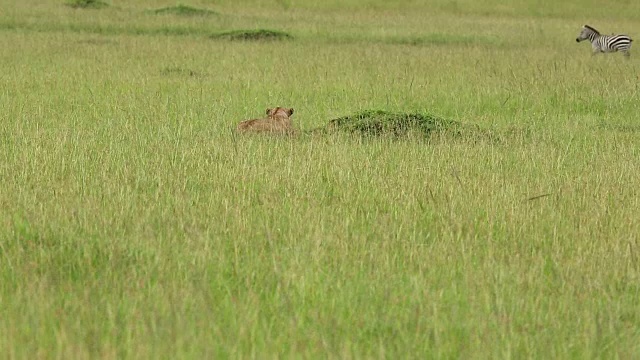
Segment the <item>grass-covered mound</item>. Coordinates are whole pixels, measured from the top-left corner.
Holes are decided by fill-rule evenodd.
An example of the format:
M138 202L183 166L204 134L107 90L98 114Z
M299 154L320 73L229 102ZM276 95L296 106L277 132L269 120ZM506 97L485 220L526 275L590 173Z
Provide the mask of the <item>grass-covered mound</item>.
M381 136L385 135L402 136L409 134L420 134L427 136L437 133L446 133L458 135L462 134L468 127L459 122L445 119L431 115L415 113L397 113L380 110L367 110L356 114L347 116L331 120L328 124L326 130L329 131L341 131L369 136Z
M223 39L235 41L263 41L284 40L288 40L294 37L285 32L272 30L262 29L256 29L254 30L238 30L230 31L212 35L211 37L217 39Z
M98 0L68 0L66 3L67 6L78 9L98 9L110 6L105 2Z
M178 67L167 67L161 70L161 75L171 76L169 75L189 76L191 77L200 76L201 74L195 71Z
M502 44L499 39L485 36L471 35L460 35L450 34L434 33L420 36L411 36L389 37L385 42L393 44L421 46L468 46L472 45L501 46Z
M217 15L218 13L212 10L206 9L202 9L193 7L186 5L179 4L179 5L168 7L160 8L152 11L153 13L161 15L166 15L189 16L200 16Z

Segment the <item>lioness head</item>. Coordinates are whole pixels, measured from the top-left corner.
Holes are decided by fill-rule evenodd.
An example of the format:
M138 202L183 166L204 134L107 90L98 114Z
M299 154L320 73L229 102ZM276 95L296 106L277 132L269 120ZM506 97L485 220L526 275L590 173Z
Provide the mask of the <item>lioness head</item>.
M271 108L266 110L266 114L269 116L284 116L289 117L293 114L294 110L293 108L288 108L278 107L276 108Z

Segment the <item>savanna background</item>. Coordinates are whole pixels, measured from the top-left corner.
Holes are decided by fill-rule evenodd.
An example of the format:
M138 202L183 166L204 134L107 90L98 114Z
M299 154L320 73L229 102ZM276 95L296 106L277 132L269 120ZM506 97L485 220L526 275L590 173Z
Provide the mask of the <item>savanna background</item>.
M589 24L606 33L625 33L640 40L640 2L502 0L418 1L355 0L203 1L109 1L103 5L89 1L0 1L0 354L8 359L281 358L640 358L640 177L640 44L628 60L616 53L591 56L590 44L574 42L582 25ZM305 133L335 118L371 109L433 115L478 128L477 135L363 136L344 133ZM239 136L231 130L240 120L262 116L267 106L295 107L294 122L304 133L299 137ZM274 30L292 36L284 40L235 41L221 35L233 30Z

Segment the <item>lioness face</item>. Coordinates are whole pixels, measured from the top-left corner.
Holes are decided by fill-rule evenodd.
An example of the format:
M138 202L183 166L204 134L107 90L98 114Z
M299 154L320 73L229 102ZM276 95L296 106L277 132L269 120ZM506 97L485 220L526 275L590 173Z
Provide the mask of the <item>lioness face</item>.
M288 108L276 107L278 108L267 109L265 113L269 116L281 115L285 115L289 117L293 114L294 110L293 108Z

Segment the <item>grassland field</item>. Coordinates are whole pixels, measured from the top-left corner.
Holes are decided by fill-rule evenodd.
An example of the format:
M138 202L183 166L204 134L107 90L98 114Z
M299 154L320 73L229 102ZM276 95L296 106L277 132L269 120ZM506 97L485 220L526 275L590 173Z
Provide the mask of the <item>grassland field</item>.
M623 0L567 2L522 0L397 1L369 0L184 1L181 9L210 10L188 16L171 1L110 1L102 8L74 8L59 0L0 1L0 357L10 359L222 359L230 358L389 359L640 359L640 44L628 60L618 53L592 56L590 44L574 42L582 25L589 24L606 33L626 33L640 41L640 2ZM478 136L368 137L339 133L291 137L239 136L231 130L240 120L258 117L271 106L294 107L293 121L303 132L325 126L332 119L370 109L431 114L482 128ZM279 41L234 41L215 37L228 31L266 29L288 33L293 38Z

